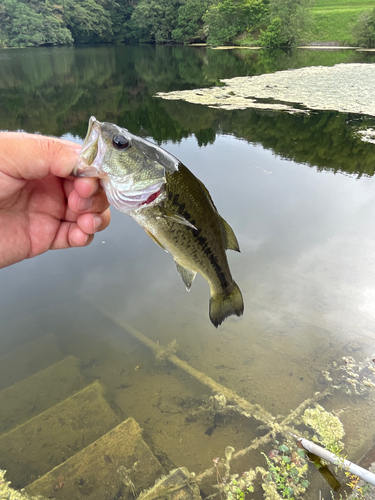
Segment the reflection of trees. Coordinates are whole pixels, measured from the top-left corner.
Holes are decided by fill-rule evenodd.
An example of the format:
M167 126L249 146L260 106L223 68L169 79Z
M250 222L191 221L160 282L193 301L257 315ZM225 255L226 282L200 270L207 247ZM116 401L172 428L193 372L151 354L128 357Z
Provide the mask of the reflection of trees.
M375 119L368 117L347 114L330 111L314 112L308 115L302 114L291 114L283 112L248 110L225 111L177 101L164 101L164 105L173 120L179 118L179 122L187 130L195 134L199 143L208 143L202 141L206 130L213 130L235 135L252 143L258 143L284 158L316 167L320 170L340 171L360 175L374 175L375 163L375 149L372 144L363 142L355 133L359 126L374 126Z
M77 124L86 121L93 98L99 100L103 107L107 107L107 101L110 96L110 107L112 107L113 95L113 87L108 93L104 88L99 97L98 90L115 70L113 53L105 47L101 47L96 50L92 48L85 49L86 55L82 59L82 50L71 47L59 49L21 49L11 53L10 57L2 61L2 73L0 79L0 128L9 130L22 129L32 132L38 131L45 134L60 135L67 131L64 125L65 119L72 125L73 117L77 114Z
M375 166L375 151L371 144L365 143L355 136L353 126L349 122L356 118L348 114L326 111L303 115L292 115L284 113L251 113L259 116L252 120L240 119L241 136L250 141L261 142L264 147L271 149L282 157L292 159L298 162L318 167L319 170L328 170L339 171L361 175L373 175ZM356 121L357 126L362 122L366 122L366 117L358 117Z
M354 129L364 125L374 126L374 120L332 112L315 112L309 115L292 115L280 112L248 110L224 111L179 101L165 101L154 97L155 92L218 85L223 78L303 66L309 64L332 64L338 61L355 62L361 56L353 52L319 54L303 51L293 54L289 52L221 51L171 46L148 46L111 46L28 49L15 51L2 51L0 55L2 68L0 79L0 129L36 131L54 135L70 132L81 137L85 137L88 117L93 114L102 120L115 122L142 136L151 136L158 142L169 140L178 141L192 134L196 136L199 146L214 142L216 133L230 133L254 143L259 143L283 157L323 169L373 175L375 163L374 145L363 142L352 133Z

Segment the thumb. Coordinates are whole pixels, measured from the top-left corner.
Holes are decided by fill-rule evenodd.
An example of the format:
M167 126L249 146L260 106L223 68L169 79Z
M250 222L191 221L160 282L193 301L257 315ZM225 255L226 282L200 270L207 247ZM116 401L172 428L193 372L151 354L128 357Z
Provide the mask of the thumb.
M44 177L51 174L61 177L68 177L71 173L77 161L81 147L75 143L60 139L39 135L16 132L0 132L0 171L12 177L20 179L36 179Z

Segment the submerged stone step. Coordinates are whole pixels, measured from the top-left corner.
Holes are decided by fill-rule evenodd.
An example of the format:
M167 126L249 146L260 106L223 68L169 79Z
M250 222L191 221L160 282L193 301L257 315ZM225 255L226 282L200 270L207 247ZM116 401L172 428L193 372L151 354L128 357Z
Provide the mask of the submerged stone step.
M0 390L10 386L15 383L22 380L43 369L61 360L64 356L60 350L55 335L51 333L30 342L24 343L17 348L1 356L0 357Z
M141 491L152 486L160 475L165 473L163 468L142 438L142 431L138 424L133 418L129 418L96 441L42 477L26 487L27 494L40 495L47 498L53 497L59 500L104 500L123 499L134 500Z
M72 355L37 373L0 391L0 435L23 423L67 398L85 387L85 383L77 367L77 360Z
M116 416L103 396L105 390L97 381L89 386L21 425L8 432L0 437L0 469L7 470L7 478L11 481L14 488L22 488L61 463L100 437L118 424L120 419Z

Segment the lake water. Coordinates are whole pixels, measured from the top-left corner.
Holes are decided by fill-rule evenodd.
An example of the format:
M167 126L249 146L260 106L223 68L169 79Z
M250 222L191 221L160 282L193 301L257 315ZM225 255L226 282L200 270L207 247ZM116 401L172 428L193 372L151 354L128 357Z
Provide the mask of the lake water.
M258 427L262 422L230 412L223 415L213 410L196 411L212 392L185 372L156 362L151 351L127 333L127 324L162 346L177 341L176 355L191 366L281 420L306 400L331 387L321 372L331 369L333 361L344 365L343 356L352 356L357 363L373 358L375 321L375 144L362 142L357 132L361 127L375 127L375 118L327 111L301 115L259 110L226 111L154 97L155 93L220 85L220 79L316 65L357 62L375 63L375 54L350 50L277 52L238 50L210 50L202 47L102 46L8 50L0 51L0 130L21 130L66 137L82 144L90 115L124 127L159 144L181 160L207 186L220 213L234 229L242 253L227 252L233 276L241 289L246 307L243 318L229 317L217 331L208 320L209 287L199 276L188 295L170 255L161 251L132 219L112 209L112 223L88 248L51 252L0 271L0 360L16 355L13 365L28 365L25 377L57 361L53 355L36 363L22 346L49 339L62 356L74 355L85 382L101 381L110 402L124 417L133 416L145 431L146 440L167 469L183 465L198 475L213 465L213 458L223 457L226 445L241 451L266 432ZM335 389L318 404L338 414L346 429L344 454L355 462L367 451L375 437L372 421L375 393L368 387L360 397ZM235 462L231 473L266 465L263 455L276 445L271 440ZM325 482L310 465L308 498L319 498L319 489L330 499ZM0 390L19 380L21 376L3 373ZM216 475L201 488L208 495ZM7 456L1 456L0 468L7 468ZM300 421L290 424L303 432ZM259 486L253 498L263 497Z

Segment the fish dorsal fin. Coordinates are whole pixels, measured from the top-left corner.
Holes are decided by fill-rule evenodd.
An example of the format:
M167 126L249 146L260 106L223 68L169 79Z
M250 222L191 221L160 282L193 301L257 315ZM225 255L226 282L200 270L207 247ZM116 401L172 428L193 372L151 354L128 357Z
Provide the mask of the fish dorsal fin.
M182 266L178 263L176 261L176 265L178 272L179 272L184 283L188 292L189 291L195 278L196 274L196 273L187 268Z
M198 229L186 219L172 210L169 209L163 206L162 211L162 216L173 221L187 226L192 228L193 229Z
M145 231L149 237L165 251L168 252L168 251L152 233L145 229Z
M222 222L224 226L226 238L226 249L230 249L235 251L240 252L239 245L236 237L233 231L233 230L225 220L221 217L220 217Z

